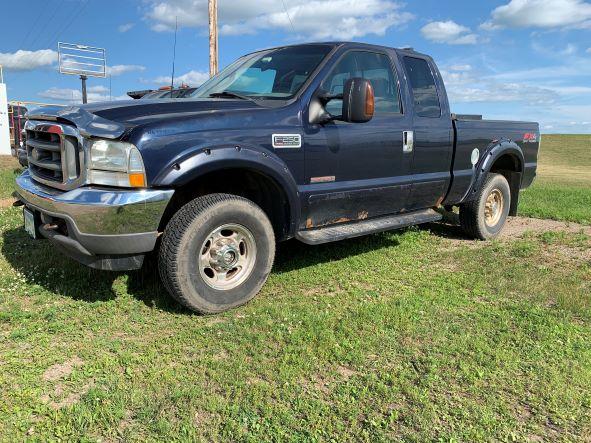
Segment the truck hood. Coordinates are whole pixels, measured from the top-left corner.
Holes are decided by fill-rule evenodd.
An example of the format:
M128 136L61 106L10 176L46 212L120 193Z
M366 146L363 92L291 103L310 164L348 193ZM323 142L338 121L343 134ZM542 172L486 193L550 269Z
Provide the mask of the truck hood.
M65 121L75 124L83 136L90 136L115 139L120 137L125 131L140 125L173 118L197 116L201 114L211 115L213 113L252 109L261 107L253 102L244 100L222 99L166 99L162 100L132 100L105 102L76 106L61 107L55 106L35 109L29 112L28 118L32 120L39 119L57 121Z

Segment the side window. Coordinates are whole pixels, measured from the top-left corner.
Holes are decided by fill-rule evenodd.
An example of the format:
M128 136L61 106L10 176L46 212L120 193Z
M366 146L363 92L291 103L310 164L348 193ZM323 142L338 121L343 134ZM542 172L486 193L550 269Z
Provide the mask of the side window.
M332 94L341 94L345 83L349 78L360 77L370 80L375 93L375 114L379 115L383 113L401 113L398 84L389 59L386 55L367 51L353 51L348 53L341 59L322 83L322 88ZM340 115L342 108L342 100L331 100L327 105L327 111L334 115Z
M414 108L416 116L425 117L438 118L441 114L441 110L435 82L432 72L428 64L425 60L412 57L404 57L405 68L407 72L414 99Z
M330 74L325 78L322 84L323 89L334 95L343 93L344 84L347 80L354 77L357 73L355 56L355 52L349 52L342 58L332 70ZM333 115L340 115L342 110L342 100L332 100L325 105L328 112Z

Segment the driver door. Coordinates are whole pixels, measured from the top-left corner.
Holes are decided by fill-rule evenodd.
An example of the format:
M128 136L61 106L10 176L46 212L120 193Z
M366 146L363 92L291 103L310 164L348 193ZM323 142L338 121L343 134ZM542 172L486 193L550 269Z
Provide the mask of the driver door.
M305 127L306 185L303 190L306 194L304 212L305 227L310 228L336 223L351 221L400 212L405 206L411 187L411 175L412 153L403 153L403 133L412 129L410 118L403 113L400 96L398 76L394 63L386 52L361 50L349 50L340 57L322 83L320 87L332 94L341 94L346 80L355 77L361 77L370 80L375 94L375 116L367 123L351 123L335 120L325 124L309 124ZM330 100L325 109L333 115L341 115L342 100Z

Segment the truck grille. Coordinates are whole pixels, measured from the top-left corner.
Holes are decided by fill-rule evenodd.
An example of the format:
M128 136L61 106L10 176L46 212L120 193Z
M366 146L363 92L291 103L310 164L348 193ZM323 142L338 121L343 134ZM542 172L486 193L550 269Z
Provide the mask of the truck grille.
M82 178L83 151L80 145L78 133L75 127L47 122L40 122L28 121L26 125L26 147L30 173L34 179L46 185L65 190L72 189L77 186Z

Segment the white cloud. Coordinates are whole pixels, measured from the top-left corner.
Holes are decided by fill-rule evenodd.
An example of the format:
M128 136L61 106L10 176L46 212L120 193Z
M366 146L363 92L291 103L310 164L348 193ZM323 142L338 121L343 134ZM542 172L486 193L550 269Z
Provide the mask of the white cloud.
M206 72L192 70L180 76L175 76L175 86L178 86L182 83L186 84L193 87L199 86L207 80L209 79L209 74ZM170 85L171 81L171 76L161 76L149 82L164 85Z
M429 23L422 28L421 31L422 35L428 40L439 43L458 44L476 44L478 40L478 36L470 31L468 27L459 24L451 20L446 21L438 21Z
M50 49L45 49L33 51L19 50L13 53L0 53L0 65L2 65L4 69L9 69L23 71L33 70L38 68L50 66L56 63L58 59L58 53Z
M577 51L577 46L569 43L561 52L561 54L566 55L572 55L576 53Z
M228 35L252 34L265 30L278 30L295 34L301 38L324 39L332 38L341 39L351 39L370 34L383 35L387 29L393 26L402 26L415 17L404 10L402 4L392 0L291 0L287 5L287 15L281 2L276 0L235 0L231 2L220 2L219 11L220 33ZM207 0L168 0L153 2L146 16L152 23L152 30L163 31L174 29L175 19L178 16L179 26L194 27L206 27L208 22L207 15Z
M551 80L560 81L567 80L571 81L574 79L581 78L588 80L591 69L591 60L585 57L576 57L569 59L568 64L546 66L522 70L510 71L505 71L494 75L494 78L503 81L546 81Z
M139 71L143 71L146 69L144 66L138 65L114 65L107 68L107 75L116 76L124 74L130 72Z
M571 27L586 28L591 24L591 4L582 0L512 0L507 4L496 8L492 11L490 20L482 24L481 28L487 30L493 30L507 28L538 27L543 28Z
M44 91L38 93L37 95L41 97L53 100L61 101L74 104L82 102L82 95L80 89L62 88L52 87ZM100 85L87 88L87 96L88 102L97 102L113 100L126 100L131 99L126 95L109 97L109 89Z
M470 71L472 70L472 66L468 64L458 64L454 65L451 65L448 69L452 71Z
M545 105L555 103L559 97L558 91L543 87L520 82L500 81L490 77L486 77L467 71L454 71L442 69L441 73L445 83L449 98L452 103L472 103L479 102L494 103L517 102L525 102L530 104Z
M591 54L591 47L587 49L586 52L586 53Z
M126 23L124 24L123 24L118 27L118 31L121 33L125 33L132 29L135 25L134 23Z

